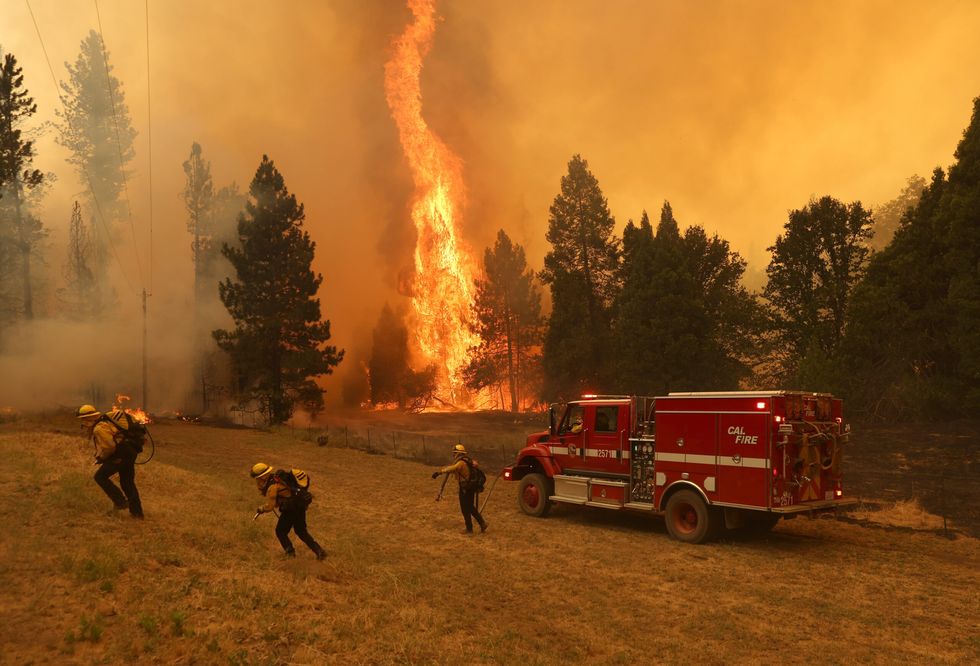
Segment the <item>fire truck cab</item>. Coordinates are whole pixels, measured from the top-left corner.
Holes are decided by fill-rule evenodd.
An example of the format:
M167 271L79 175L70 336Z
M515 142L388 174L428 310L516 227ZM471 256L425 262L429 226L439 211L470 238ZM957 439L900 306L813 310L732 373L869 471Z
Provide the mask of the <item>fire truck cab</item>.
M849 427L843 423L841 401L828 394L793 391L742 391L734 392L674 393L658 397L588 395L567 405L552 405L549 431L530 434L514 465L503 469L504 480L519 481L518 504L530 516L544 517L555 502L611 509L645 511L664 516L669 535L684 542L701 543L719 535L724 528L766 531L784 517L830 510L857 501L844 497L841 466L842 448L848 439Z

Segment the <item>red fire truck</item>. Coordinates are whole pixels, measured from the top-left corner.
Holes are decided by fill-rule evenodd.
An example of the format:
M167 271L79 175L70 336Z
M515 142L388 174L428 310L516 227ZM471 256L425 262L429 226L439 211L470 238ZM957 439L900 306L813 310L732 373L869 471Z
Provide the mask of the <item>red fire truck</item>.
M828 394L793 391L743 391L703 393L673 393L659 397L589 395L563 406L552 405L550 430L530 435L513 466L503 469L503 479L519 481L518 502L525 514L542 518L556 502L609 509L646 511L664 515L669 535L684 542L700 543L719 535L723 529L741 528L762 531L771 529L780 518L829 510L855 501L844 497L841 469L842 446L847 442L849 429L842 421L842 401Z

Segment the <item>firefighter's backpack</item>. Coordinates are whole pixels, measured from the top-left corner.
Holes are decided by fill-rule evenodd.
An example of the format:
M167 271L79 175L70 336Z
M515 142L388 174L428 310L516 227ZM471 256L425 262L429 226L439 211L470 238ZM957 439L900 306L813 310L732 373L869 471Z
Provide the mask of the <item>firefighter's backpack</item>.
M142 453L148 432L145 424L139 422L131 415L124 411L111 412L117 418L113 418L108 415L103 415L100 420L106 421L113 425L122 436L122 443L127 445L137 454Z
M291 491L291 497L287 499L284 503L287 507L306 508L313 501L313 496L309 489L310 487L310 480L309 476L305 471L294 468L290 470L277 470L274 477Z
M484 490L486 482L486 474L468 458L464 458L465 461L469 469L469 478L466 483L468 489L478 493Z

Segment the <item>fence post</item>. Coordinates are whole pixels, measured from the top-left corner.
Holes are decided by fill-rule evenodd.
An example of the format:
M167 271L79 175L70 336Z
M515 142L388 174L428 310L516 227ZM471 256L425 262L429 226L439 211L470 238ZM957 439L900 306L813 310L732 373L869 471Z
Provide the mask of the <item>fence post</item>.
M428 459L426 447L425 436L423 433L421 437L422 443L423 460L426 464L428 463Z
M345 443L345 447L349 449L349 447L348 428L346 424L344 427Z
M940 475L940 505L943 522L943 527L944 537L948 538L946 511L945 495L946 497L945 488L945 472L943 471Z
M396 434L393 430L392 432L393 454L397 459L397 449Z
M369 451L371 450L370 427L367 430L367 450Z

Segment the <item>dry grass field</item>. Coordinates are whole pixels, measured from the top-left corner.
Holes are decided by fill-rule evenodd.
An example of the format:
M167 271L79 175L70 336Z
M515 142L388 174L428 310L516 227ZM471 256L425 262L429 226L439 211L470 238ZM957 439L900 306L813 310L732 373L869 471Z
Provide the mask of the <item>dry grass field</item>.
M786 520L765 538L731 538L703 546L686 546L668 539L660 519L593 509L558 508L544 521L525 517L516 509L514 484L498 483L485 513L491 527L485 535L464 536L453 492L436 504L438 484L420 462L346 448L334 422L329 445L321 448L297 431L263 432L169 422L153 425L156 457L137 472L147 520L105 515L110 504L94 483L91 451L70 417L21 418L0 424L0 493L5 521L0 548L0 662L12 664L80 663L243 664L394 663L978 663L980 650L980 541L954 521L947 539L929 498L879 496L843 519ZM260 499L247 471L256 460L307 469L317 497L310 511L310 529L330 553L322 563L299 543L295 560L283 559L273 533L274 516L250 519ZM404 419L386 427L433 432L425 456L442 458L441 441L476 422ZM491 433L506 430L505 452L530 424L501 421L472 436L492 452Z

